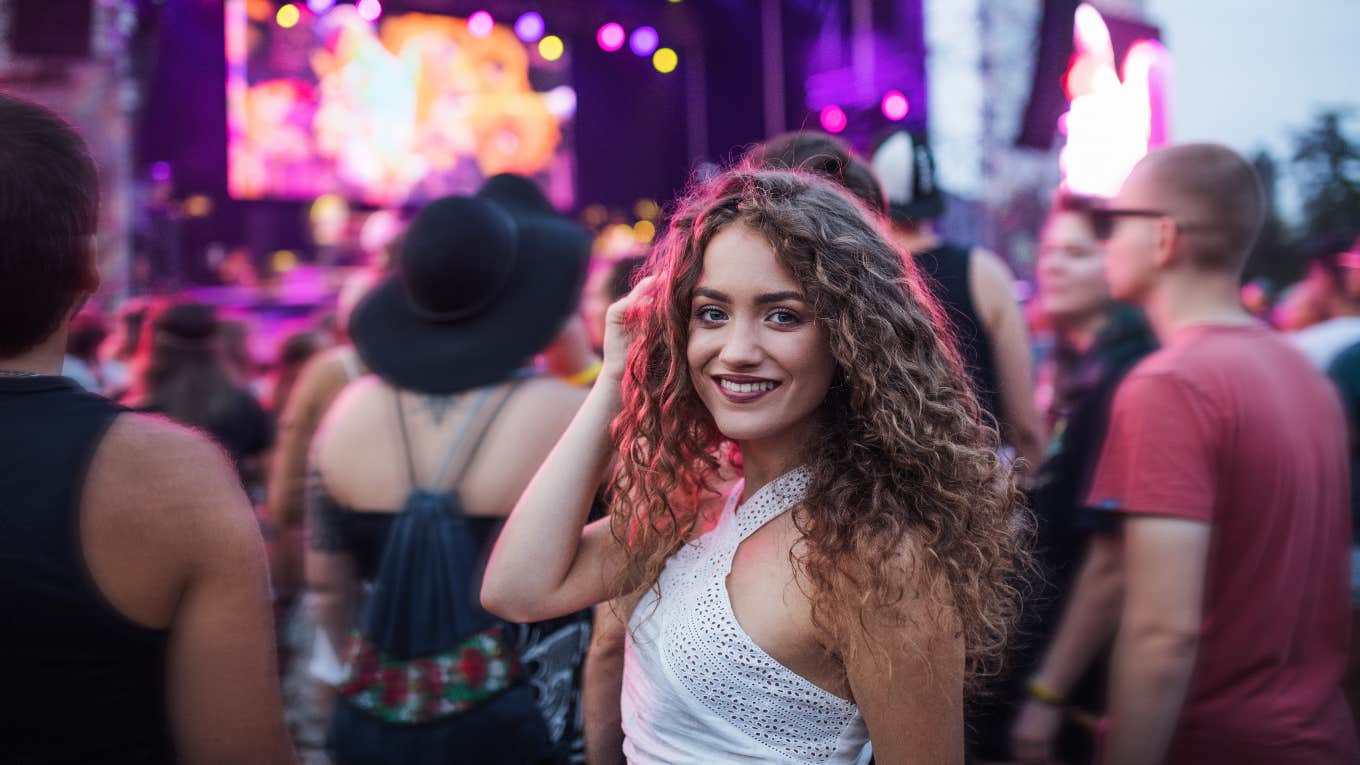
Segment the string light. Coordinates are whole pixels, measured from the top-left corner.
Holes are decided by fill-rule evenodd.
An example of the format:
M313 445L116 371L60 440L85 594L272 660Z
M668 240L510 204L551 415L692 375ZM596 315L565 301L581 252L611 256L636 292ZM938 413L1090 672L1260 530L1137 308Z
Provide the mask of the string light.
M546 61L556 61L564 54L564 44L561 38L555 35L549 35L544 37L539 41L538 48L540 54Z
M546 29L542 15L532 10L521 15L516 21L514 27L517 37L527 43L535 42L541 39Z
M297 25L300 20L300 12L296 5L289 3L279 8L276 15L276 22L282 28L289 29Z
M629 45L633 53L641 57L649 56L657 49L659 42L659 36L656 29L650 26L642 26L635 29L629 37Z
M847 127L848 119L842 108L836 105L829 105L821 110L820 115L820 121L823 128L830 133L840 133Z
M625 32L622 26L615 22L610 22L601 26L597 33L597 42L600 48L608 52L613 52L618 50L623 46L625 39Z
M882 112L886 118L892 121L899 121L905 118L909 112L910 105L904 93L897 90L891 90L884 95L881 105Z
M485 38L491 35L494 30L494 20L490 13L484 10L479 10L470 15L467 22L468 31L474 38Z
M653 55L652 60L654 68L659 72L665 74L669 73L675 70L678 64L678 56L674 50L670 48L659 48Z

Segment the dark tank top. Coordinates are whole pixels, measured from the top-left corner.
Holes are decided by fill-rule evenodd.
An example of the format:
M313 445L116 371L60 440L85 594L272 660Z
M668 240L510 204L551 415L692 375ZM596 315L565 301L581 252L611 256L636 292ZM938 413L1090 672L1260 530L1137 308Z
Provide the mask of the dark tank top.
M0 614L0 688L7 711L0 713L0 763L173 763L165 706L166 631L144 628L121 615L103 597L89 572L80 543L79 520L81 497L92 456L114 419L124 410L107 400L83 392L74 381L62 377L0 378Z
M1001 418L992 341L983 325L972 297L969 278L972 255L967 249L950 244L943 244L933 249L913 254L914 262L946 315L976 396L983 411L994 418Z

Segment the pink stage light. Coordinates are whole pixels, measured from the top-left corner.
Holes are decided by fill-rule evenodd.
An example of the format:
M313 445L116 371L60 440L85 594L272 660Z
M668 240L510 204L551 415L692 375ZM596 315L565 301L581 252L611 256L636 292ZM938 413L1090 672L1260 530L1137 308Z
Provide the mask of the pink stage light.
M840 133L847 127L848 119L844 111L838 105L830 105L821 109L820 116L820 123L825 130L830 133Z
M626 35L622 26L615 22L611 22L605 24L599 28L597 35L597 41L600 48L608 52L614 52L619 50L624 44Z
M359 0L356 4L356 10L359 16L364 20L372 23L382 16L383 9L380 0Z
M642 26L635 29L630 36L629 41L630 48L633 53L641 57L649 57L656 50L659 44L659 36L656 29L650 26Z
M482 9L471 14L468 19L467 24L469 33L474 37L479 38L485 38L491 35L494 29L494 20L490 13Z
M910 107L908 99L901 91L891 90L884 95L881 105L882 112L886 118L892 121L899 121L905 118L909 112Z
M545 28L543 17L537 12L532 11L522 14L516 21L514 27L517 37L527 43L535 42L542 38Z
M1108 27L1100 14L1092 5L1081 3L1074 17L1074 56L1063 81L1070 100L1069 110L1059 120L1059 130L1067 137L1058 157L1065 189L1077 194L1102 197L1114 196L1135 164L1151 150L1167 142L1171 56L1157 41L1137 40L1126 54L1121 75L1117 68Z

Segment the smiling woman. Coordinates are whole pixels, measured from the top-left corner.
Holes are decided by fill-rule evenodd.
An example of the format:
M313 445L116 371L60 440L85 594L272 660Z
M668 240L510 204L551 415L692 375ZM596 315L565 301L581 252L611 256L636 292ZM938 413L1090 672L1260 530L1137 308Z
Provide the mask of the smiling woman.
M513 512L488 566L482 597L489 608L513 619L543 618L606 599L632 596L621 706L629 763L853 763L870 740L877 763L963 762L963 688L998 656L1016 609L1012 578L1028 562L1023 541L1028 524L1010 473L995 454L996 434L983 421L934 304L914 273L845 191L798 172L737 169L699 186L681 206L648 264L649 277L610 310L603 370L584 407ZM611 519L584 526L589 499L612 460Z
M734 224L715 236L706 253L703 273L694 294L687 353L690 374L698 394L724 436L741 443L773 439L798 441L807 436L812 414L824 400L835 368L824 326L816 322L806 298L764 237L745 225Z

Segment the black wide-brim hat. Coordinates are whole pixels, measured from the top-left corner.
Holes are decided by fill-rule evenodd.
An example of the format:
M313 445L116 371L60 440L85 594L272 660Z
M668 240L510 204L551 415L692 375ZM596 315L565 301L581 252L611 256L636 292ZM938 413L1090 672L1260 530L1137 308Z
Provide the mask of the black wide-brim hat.
M485 197L454 196L435 200L420 212L405 235L397 271L362 300L352 314L349 330L359 355L371 370L398 388L445 395L506 380L552 341L577 306L590 249L589 233L552 211L506 205Z

